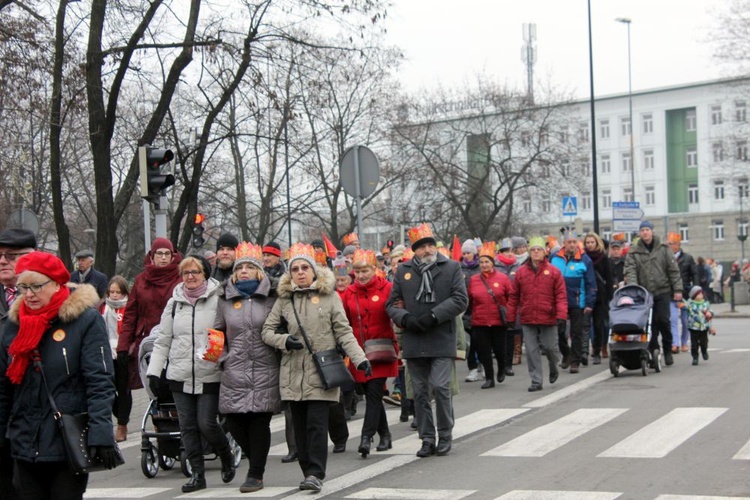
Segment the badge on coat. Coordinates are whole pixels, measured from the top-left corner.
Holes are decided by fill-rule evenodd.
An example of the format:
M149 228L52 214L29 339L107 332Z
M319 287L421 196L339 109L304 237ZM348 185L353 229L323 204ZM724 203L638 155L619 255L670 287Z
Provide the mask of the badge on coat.
M499 283L493 283L493 285L496 289L497 288L499 287Z
M406 280L410 280L411 278L411 273L407 273L404 275L404 279Z
M575 265L571 265L570 268L571 270L575 270Z
M233 308L238 310L242 308L242 304L241 301L235 301L233 305Z
M60 342L64 340L66 336L65 330L59 329L54 332L52 336L55 341Z
M549 275L550 274L549 270L544 270L543 274L545 275Z
M318 296L314 296L310 299L313 304L318 304L320 302L320 298Z
M380 299L381 298L377 295L374 295L371 300L374 302L378 302Z

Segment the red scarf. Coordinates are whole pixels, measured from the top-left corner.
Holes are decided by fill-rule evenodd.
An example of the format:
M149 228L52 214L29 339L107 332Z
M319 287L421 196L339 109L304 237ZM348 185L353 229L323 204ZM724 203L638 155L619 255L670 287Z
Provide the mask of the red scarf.
M43 335L47 329L51 321L57 317L59 310L63 303L70 296L70 290L65 286L61 286L59 290L54 294L47 305L37 310L32 310L27 307L25 302L21 302L19 310L19 329L7 352L12 356L12 360L7 370L6 374L13 384L20 384L30 362L32 351L36 349Z

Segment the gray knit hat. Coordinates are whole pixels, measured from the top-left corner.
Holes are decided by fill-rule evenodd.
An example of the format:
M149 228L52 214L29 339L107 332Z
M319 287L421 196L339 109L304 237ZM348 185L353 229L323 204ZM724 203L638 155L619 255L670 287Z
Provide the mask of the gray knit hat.
M512 248L513 249L515 249L528 246L527 245L527 243L526 239L520 236L515 236L511 238Z

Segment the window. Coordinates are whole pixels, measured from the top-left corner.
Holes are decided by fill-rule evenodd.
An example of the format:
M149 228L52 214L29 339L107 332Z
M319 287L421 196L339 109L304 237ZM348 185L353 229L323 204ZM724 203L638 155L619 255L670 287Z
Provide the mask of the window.
M653 116L651 113L647 113L643 115L643 134L649 134L653 132Z
M564 129L566 130L561 130L559 133L559 142L562 144L567 144L569 139L569 134L568 130Z
M654 170L654 152L651 148L643 151L643 168L646 170Z
M612 207L612 203L611 190L609 189L605 189L607 190L602 190L602 207L605 208L610 208Z
M738 184L739 192L739 197L742 198L747 199L750 194L747 177L739 180Z
M587 159L585 159L581 161L581 168L584 176L588 176L587 177L592 175L591 162Z
M655 205L655 187L653 186L645 186L645 204L648 205Z
M610 125L609 120L601 120L600 123L600 135L602 139L608 139L610 136Z
M686 131L690 132L696 130L696 124L697 122L695 110L691 109L686 112L685 117L685 127Z
M525 131L521 133L521 146L524 147L529 147L531 143L531 133L527 131Z
M581 210L591 210L592 206L592 199L591 192L582 192L581 195Z
M523 212L526 213L531 213L532 211L532 206L531 199L527 198L523 198Z
M735 120L738 122L746 122L746 103L743 101L739 101L735 103Z
M686 150L686 163L687 167L693 168L698 166L698 161L697 150L696 146L688 146Z
M738 221L738 236L747 236L748 234L748 220L746 219L741 219L739 220Z
M570 177L571 175L571 169L570 162L567 160L563 160L561 163L561 172L563 177Z
M580 142L588 142L589 140L589 127L587 122L580 124L578 133Z
M602 227L602 237L604 240L611 241L612 237L612 232L611 227L605 226L606 227Z
M629 202L633 202L634 200L633 189L628 187L623 189L623 201Z
M724 161L724 150L722 142L713 142L712 147L713 161L716 163Z
M601 170L602 174L609 174L611 171L611 166L610 155L606 154L601 156Z
M623 153L622 156L622 171L625 172L630 172L632 169L632 163L631 154L629 153Z
M678 227L682 242L684 243L689 241L689 227L687 223L680 223Z
M711 106L711 124L714 125L718 125L722 123L722 110L721 105Z
M632 131L632 129L631 122L629 117L624 117L626 118L621 118L621 135L623 136L627 136L631 135Z
M698 204L699 200L698 185L696 184L689 184L688 187L688 200L689 204Z
M540 177L547 178L551 177L551 172L550 165L546 162L540 165Z
M713 220L711 228L714 241L724 241L724 225L722 220Z
M546 213L549 213L551 210L551 202L548 197L542 201L542 211Z
M743 140L736 142L736 159L742 161L748 161L748 146L747 141Z
M718 181L714 181L714 199L717 200L724 200L725 198L724 183L722 180L716 180Z

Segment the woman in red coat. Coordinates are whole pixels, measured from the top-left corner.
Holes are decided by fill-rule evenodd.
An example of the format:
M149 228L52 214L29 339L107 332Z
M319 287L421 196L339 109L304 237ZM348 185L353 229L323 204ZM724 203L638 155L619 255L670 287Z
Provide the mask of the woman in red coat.
M346 313L356 338L363 350L368 339L391 339L395 353L397 351L396 337L390 319L385 310L385 303L390 295L392 284L385 279L376 275L377 261L374 252L358 249L354 254L352 262L355 276L355 282L348 287L342 298ZM372 361L372 373L369 377L349 365L356 382L364 386L366 407L361 436L361 442L358 451L365 459L370 452L370 446L376 431L380 438L376 451L385 451L391 448L391 436L388 425L383 400L386 378L398 376L397 358L387 362Z
M480 388L486 389L495 387L492 356L494 351L498 364L497 382L502 383L505 378L504 362L505 356L505 338L507 327L505 317L505 310L512 285L509 277L495 269L494 262L496 251L496 246L494 242L485 242L479 251L479 266L480 272L470 278L468 292L471 315L472 338L476 343L477 350L485 375L485 382Z

